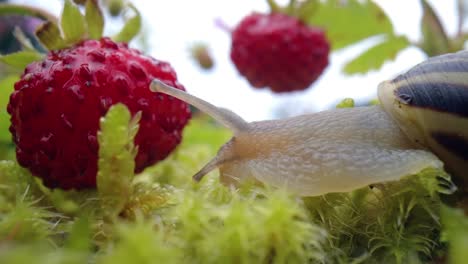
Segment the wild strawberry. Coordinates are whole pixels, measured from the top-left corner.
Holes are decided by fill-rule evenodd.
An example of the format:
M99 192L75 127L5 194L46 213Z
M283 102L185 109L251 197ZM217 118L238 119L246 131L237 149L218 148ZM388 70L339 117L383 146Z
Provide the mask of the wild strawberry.
M287 92L306 89L320 76L328 64L329 44L323 31L305 24L296 18L285 14L274 12L270 14L254 13L244 18L232 32L232 40L230 56L238 71L249 81L251 85L257 88L270 87L273 92Z
M185 88L177 81L176 74L169 64L143 55L139 51L130 48L125 44L118 44L107 38L99 40L86 40L73 47L51 52L42 60L28 65L21 78L16 84L7 109L11 116L11 125L10 130L17 148L17 158L19 163L41 178L47 187L60 187L64 189L94 187L96 182L98 146L96 136L99 126L99 120L113 104L120 102L125 104L133 114L142 111L140 129L135 139L135 143L138 147L138 153L136 157L136 173L166 157L181 140L181 132L190 117L190 112L187 104L162 94L155 94L149 90L150 80L157 78L182 90Z
M49 50L46 54L42 54L26 51L0 57L1 61L25 68L20 80L15 83L7 109L12 118L10 128L16 148L16 154L19 164L27 168L35 175L43 179L45 185L52 188L78 189L96 186L99 147L97 137L101 119L112 105L118 103L124 104L133 115L141 111L139 129L133 142L139 148L135 158L135 172L140 172L146 167L163 159L181 142L181 134L191 115L190 110L187 104L172 97L151 92L148 84L156 78L179 89L184 90L170 64L144 55L140 51L128 47L127 43L138 33L140 23L134 23L141 19L137 10L130 5L134 15L113 39L102 37L104 17L97 1L86 1L85 14L81 14L80 8L69 0L66 0L60 20L43 9L20 6L15 8L21 13L36 14L42 19L48 19L36 31L37 39Z

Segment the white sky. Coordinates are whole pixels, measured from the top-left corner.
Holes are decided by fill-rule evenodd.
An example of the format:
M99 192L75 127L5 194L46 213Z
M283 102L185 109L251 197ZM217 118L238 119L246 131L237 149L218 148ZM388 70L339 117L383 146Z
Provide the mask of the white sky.
M285 106L293 110L288 114L298 114L304 111L316 111L326 109L346 97L370 99L375 96L378 83L408 69L424 59L424 54L415 48L409 48L400 53L394 62L386 63L381 70L364 75L344 76L341 72L341 68L346 61L358 55L366 43L335 52L331 55L330 64L323 75L314 85L304 92L282 95L273 94L267 90L259 90L251 88L246 80L240 77L229 58L230 40L229 34L217 27L214 22L219 17L229 26L234 26L247 14L253 11L268 11L266 0L210 0L176 0L164 1L132 0L142 14L144 20L149 48L149 54L156 58L170 62L177 72L180 81L189 92L219 106L231 109L249 121L271 118L272 111L280 106ZM393 22L396 32L408 36L412 40L418 40L420 36L419 24L421 13L420 0L378 0L377 2L382 6ZM197 42L203 42L209 45L217 66L210 72L203 71L191 60L189 50L190 45ZM454 34L456 27L455 0L434 0L429 1L441 16L448 32ZM59 14L63 1L59 0L22 0L17 3L36 3L49 6L52 12Z

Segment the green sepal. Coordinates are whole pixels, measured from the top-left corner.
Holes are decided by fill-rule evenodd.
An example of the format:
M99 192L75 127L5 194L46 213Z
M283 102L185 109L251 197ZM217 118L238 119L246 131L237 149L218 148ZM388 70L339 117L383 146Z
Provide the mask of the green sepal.
M64 8L61 17L61 27L63 34L66 43L75 43L84 38L86 34L85 20L78 7L69 0L65 0Z
M85 19L87 24L88 32L88 37L91 39L98 39L102 37L104 26L104 19L102 11L100 8L97 0L88 0L87 2L86 0L85 11Z
M22 69L32 62L41 60L43 57L43 55L37 52L31 51L18 51L20 52L11 53L6 55L0 56L0 60L1 62L13 67Z
M421 4L423 9L423 14L421 24L421 30L423 37L422 43L420 44L420 48L430 57L446 53L451 51L450 46L449 40L445 31L441 23L439 18L428 2L424 0L421 0Z
M36 30L36 36L44 47L45 47L49 50L53 50L60 49L66 46L65 42L61 35L58 25L51 22L46 22L39 26Z
M272 0L267 0L267 2L271 12L277 12L281 10L281 8L276 1Z
M309 17L314 15L314 12L319 8L320 4L319 0L307 0L309 1L297 2L296 1L295 6L293 6L294 9L292 14L297 17L302 21L306 21L310 19Z
M410 44L409 40L403 36L396 37L392 36L389 36L382 42L370 48L346 64L343 69L344 73L348 74L365 73L371 70L375 70L380 68L385 62L390 60L394 60L399 52L408 47Z
M99 154L97 180L97 187L100 200L104 215L109 219L115 218L124 208L128 200L132 193L132 182L134 175L135 161L134 161L137 151L133 141L139 127L138 122L140 118L140 114L135 115L132 119L130 113L126 106L122 104L116 104L110 108L105 117L100 120L100 131L98 132Z
M106 0L105 3L106 1L107 8L109 12L112 17L116 17L120 15L126 5L125 0Z
M13 34L16 40L17 40L21 47L21 50L26 51L36 51L36 50L31 41L26 35L23 31L19 26L15 26L14 31L13 29Z
M118 34L111 38L115 41L118 42L127 42L127 43L133 39L139 32L140 31L142 22L141 21L141 16L137 9L132 5L130 3L128 6L135 14L135 15L127 20L124 26Z

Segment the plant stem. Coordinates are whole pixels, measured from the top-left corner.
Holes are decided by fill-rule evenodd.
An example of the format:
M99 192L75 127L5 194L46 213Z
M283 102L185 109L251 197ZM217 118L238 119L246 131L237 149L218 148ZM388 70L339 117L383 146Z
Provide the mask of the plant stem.
M267 0L269 6L272 12L276 12L280 10L281 9L279 5L273 0Z
M463 31L463 26L465 17L464 13L466 12L465 7L464 0L458 0L457 3L458 22L457 25L457 36L461 36L463 34L462 29Z

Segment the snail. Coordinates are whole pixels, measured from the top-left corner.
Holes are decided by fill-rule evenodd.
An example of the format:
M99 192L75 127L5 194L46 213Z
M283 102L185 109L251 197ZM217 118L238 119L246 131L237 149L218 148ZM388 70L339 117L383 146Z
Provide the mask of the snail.
M165 93L191 104L232 130L233 136L203 168L193 176L193 180L200 181L204 175L219 167L221 181L226 184L234 184L239 181L252 177L258 181L277 187L282 187L300 196L315 196L333 192L346 192L377 183L398 180L405 176L415 174L427 168L444 169L452 175L467 179L468 169L468 52L459 52L430 58L390 81L383 81L378 87L379 105L360 107L336 109L282 119L251 122L247 122L230 110L217 107L201 99L167 85L156 79L150 85L151 91Z

